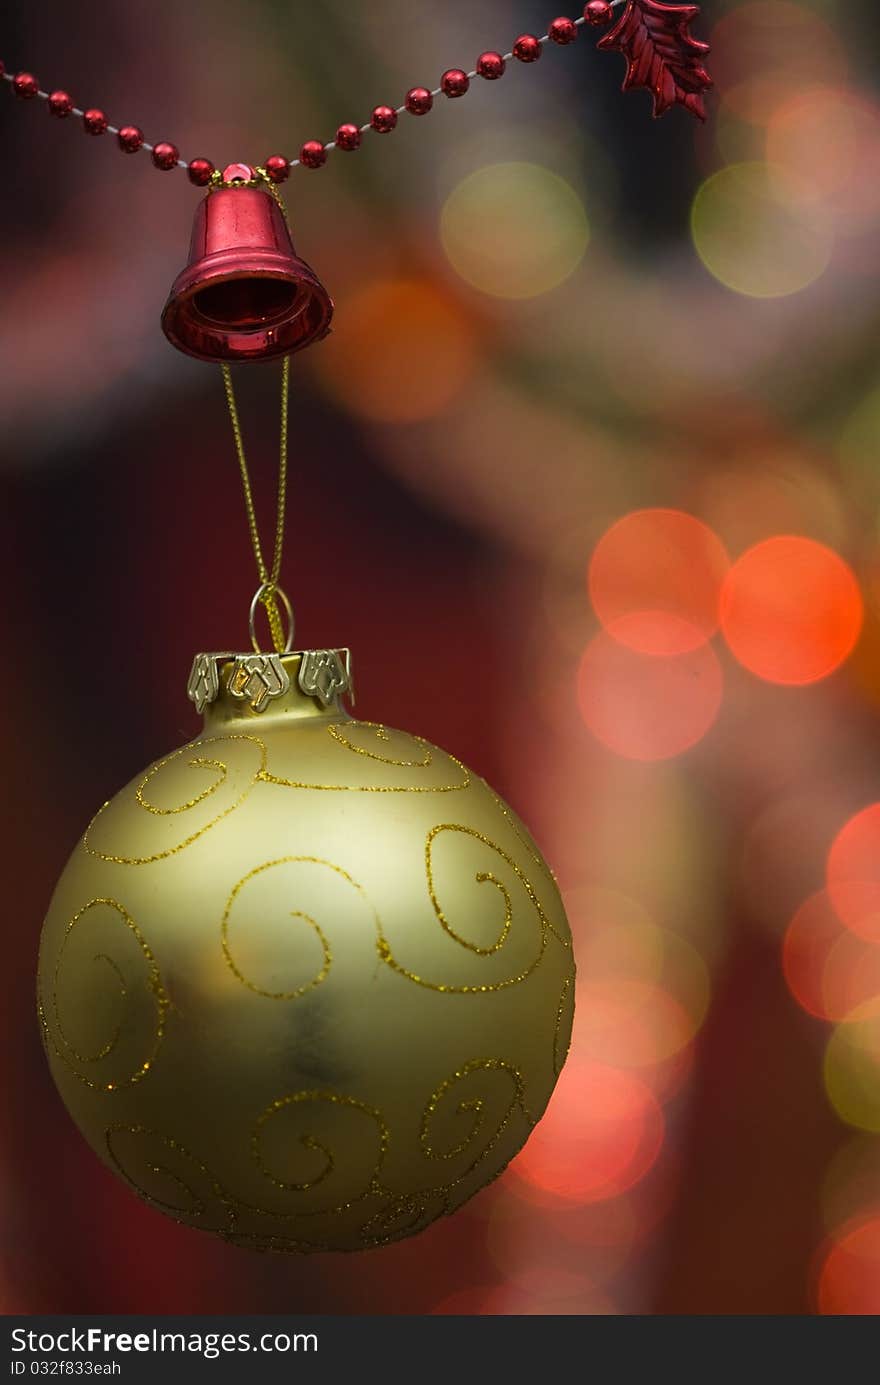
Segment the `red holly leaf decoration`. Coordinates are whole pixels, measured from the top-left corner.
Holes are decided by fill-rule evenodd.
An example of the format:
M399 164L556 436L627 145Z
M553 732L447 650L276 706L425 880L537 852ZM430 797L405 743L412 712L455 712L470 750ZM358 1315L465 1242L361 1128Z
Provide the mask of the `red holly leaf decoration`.
M710 45L692 37L687 31L689 23L699 14L699 7L693 4L673 5L660 3L656 0L627 0L624 13L614 27L599 41L597 48L606 51L619 51L626 57L627 67L622 89L645 88L654 94L654 118L664 114L676 104L681 104L701 120L706 118L702 93L713 85L711 77L702 64Z

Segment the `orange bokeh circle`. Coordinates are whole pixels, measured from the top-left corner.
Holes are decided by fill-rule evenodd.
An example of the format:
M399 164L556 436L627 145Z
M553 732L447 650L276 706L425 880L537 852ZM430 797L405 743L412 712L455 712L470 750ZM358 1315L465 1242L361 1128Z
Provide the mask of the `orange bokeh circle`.
M659 655L677 655L704 643L717 630L720 587L730 564L726 550L717 535L702 521L680 510L656 508L635 511L622 517L607 530L593 551L588 570L588 588L598 619L621 642L641 652ZM621 620L638 615L641 620Z
M848 819L835 838L828 854L826 874L828 892L838 916L849 929L875 944L880 944L880 803L873 803Z
M785 934L782 947L783 970L789 988L797 1002L809 1013L829 1021L842 1020L858 1006L880 994L880 947L850 931L841 920L829 892L823 890L810 897L796 911Z
M880 1215L874 1215L855 1223L838 1237L831 1246L820 1271L818 1287L818 1310L822 1315L880 1315Z
M801 90L775 110L767 128L767 160L805 179L810 202L837 227L847 232L861 232L876 224L880 213L880 109L853 90L825 86Z
M804 685L823 679L841 665L854 648L862 626L863 604L858 584L850 567L839 555L824 545L802 536L782 535L767 539L746 551L732 566L723 585L721 595L721 628L734 655L747 669L767 681L789 685Z
M406 423L433 417L444 410L472 378L479 352L473 322L454 297L429 281L413 278L370 281L350 297L346 312L315 358L315 364L328 390L354 412L375 422Z

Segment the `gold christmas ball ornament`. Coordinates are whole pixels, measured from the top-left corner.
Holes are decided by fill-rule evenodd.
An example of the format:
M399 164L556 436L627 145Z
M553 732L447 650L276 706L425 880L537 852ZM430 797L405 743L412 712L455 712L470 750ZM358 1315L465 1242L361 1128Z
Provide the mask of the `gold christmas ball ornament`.
M38 1010L53 1078L73 1119L98 1155L146 1201L172 1217L246 1247L298 1251L366 1249L414 1234L494 1179L521 1147L547 1104L568 1048L575 996L570 932L555 882L523 824L479 776L422 738L350 718L339 699L351 689L347 650L288 654L200 655L193 666L188 693L206 719L201 735L149 768L100 810L71 856L55 891L41 937Z

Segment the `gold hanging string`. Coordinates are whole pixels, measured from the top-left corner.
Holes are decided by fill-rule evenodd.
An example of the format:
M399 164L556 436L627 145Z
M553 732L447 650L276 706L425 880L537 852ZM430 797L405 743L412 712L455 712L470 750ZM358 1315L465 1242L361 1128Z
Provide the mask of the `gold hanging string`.
M282 559L285 519L287 480L289 374L289 356L284 356L282 365L279 464L275 537L271 568L266 564L259 535L252 489L238 415L230 367L225 363L220 364L242 482L246 512L251 541L261 586L259 599L266 611L273 643L277 652L282 653L285 648L285 636L277 596Z

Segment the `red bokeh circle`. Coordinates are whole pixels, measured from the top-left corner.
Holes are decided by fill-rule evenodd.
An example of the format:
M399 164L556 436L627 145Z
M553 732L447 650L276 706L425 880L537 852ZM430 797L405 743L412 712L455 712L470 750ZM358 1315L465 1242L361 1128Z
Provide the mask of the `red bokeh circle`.
M747 550L730 568L721 591L721 628L734 655L747 669L767 681L787 685L806 685L828 676L845 661L857 642L863 619L863 604L859 586L851 569L841 557L826 546L808 538L782 535L769 538Z

